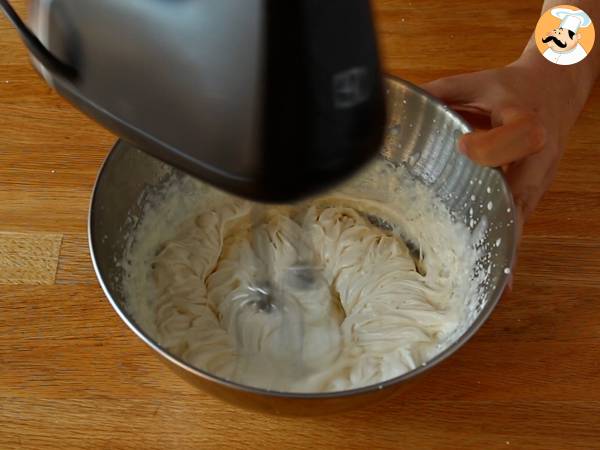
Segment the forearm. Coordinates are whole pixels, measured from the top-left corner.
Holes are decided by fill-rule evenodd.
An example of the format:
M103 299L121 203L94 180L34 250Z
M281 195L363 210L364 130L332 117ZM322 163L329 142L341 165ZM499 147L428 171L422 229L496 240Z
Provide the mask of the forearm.
M549 88L552 83L553 96L558 95L564 97L565 104L569 105L572 111L573 123L581 111L595 83L600 76L600 45L596 44L585 60L570 66L562 66L549 63L539 52L533 35L516 64L530 68L539 75L540 82L547 83ZM569 4L587 12L595 24L600 24L600 0L570 0ZM543 5L542 14L551 8L564 4L565 0L546 0Z

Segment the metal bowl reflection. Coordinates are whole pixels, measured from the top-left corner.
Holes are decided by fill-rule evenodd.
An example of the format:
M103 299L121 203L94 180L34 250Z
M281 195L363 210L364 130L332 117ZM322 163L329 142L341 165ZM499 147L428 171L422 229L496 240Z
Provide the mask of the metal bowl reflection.
M382 152L384 157L407 166L412 175L436 192L457 220L470 221L472 225L484 220L491 225L485 237L486 253L482 258L481 269L489 271L488 282L477 316L463 334L451 345L426 365L381 384L342 392L315 394L293 394L272 392L245 386L222 379L191 366L164 350L139 327L128 313L120 285L123 275L119 262L126 247L125 237L136 225L130 218L140 216L146 196L160 188L165 174L165 164L122 142L118 143L107 158L99 174L92 201L89 220L89 237L92 256L98 278L108 299L123 321L175 371L191 383L227 401L243 406L277 414L310 415L330 413L359 407L388 397L397 391L404 389L464 345L487 319L501 297L509 276L506 269L512 267L516 248L514 207L512 197L500 172L475 165L456 151L456 139L469 130L468 125L457 115L418 88L404 81L389 78L387 82L387 94L389 109L389 128ZM493 210L473 207L473 200L482 198L492 200L496 206ZM500 241L504 244L500 246L491 244Z

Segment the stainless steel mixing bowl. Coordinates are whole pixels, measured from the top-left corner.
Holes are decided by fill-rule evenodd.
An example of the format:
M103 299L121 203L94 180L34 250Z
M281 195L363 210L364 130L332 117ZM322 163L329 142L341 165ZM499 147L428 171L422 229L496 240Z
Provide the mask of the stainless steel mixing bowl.
M121 288L123 272L120 262L127 244L125 237L134 229L147 199L160 189L166 172L165 164L122 142L118 143L107 158L97 180L89 218L89 237L92 256L98 278L110 302L123 321L173 369L188 381L215 395L232 403L273 413L300 415L324 414L357 407L386 398L405 387L455 352L477 331L493 310L505 288L516 249L513 199L500 172L477 166L456 152L456 140L470 128L459 116L418 88L404 81L390 78L387 83L387 93L390 115L388 135L382 153L388 159L406 165L413 175L436 192L457 220L462 220L473 228L473 233L481 232L479 224L488 223L487 232L478 244L483 250L477 270L489 271L477 315L472 323L456 341L426 365L381 384L343 392L316 394L296 394L276 393L237 384L217 377L191 366L164 350L139 327L127 311Z

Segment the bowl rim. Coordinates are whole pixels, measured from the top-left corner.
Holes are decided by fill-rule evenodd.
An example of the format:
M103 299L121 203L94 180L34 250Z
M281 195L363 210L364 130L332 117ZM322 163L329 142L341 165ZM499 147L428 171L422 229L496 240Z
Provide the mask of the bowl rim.
M95 181L89 207L87 232L88 236L88 244L94 270L99 283L110 304L121 319L137 337L166 360L188 373L227 388L252 394L278 398L312 400L336 399L367 394L392 387L409 381L440 364L455 353L468 341L472 338L487 320L502 297L508 283L509 276L504 276L500 282L500 289L496 289L494 297L490 298L468 329L464 331L460 337L445 349L426 363L406 373L380 383L342 391L314 393L299 393L271 390L244 385L218 376L192 366L164 349L141 329L123 308L116 301L106 283L98 265L95 251L96 243L94 228L94 206L100 185L112 158L123 143L119 139L105 158L99 171ZM459 114L418 86L395 76L385 75L385 81L399 84L424 97L429 101L446 110L449 115L462 125L466 132L470 132L472 128ZM516 222L516 216L514 200L506 180L502 176L503 194L509 199L511 210L511 219ZM513 238L510 250L510 265L511 271L515 264L517 243L517 226L513 229Z

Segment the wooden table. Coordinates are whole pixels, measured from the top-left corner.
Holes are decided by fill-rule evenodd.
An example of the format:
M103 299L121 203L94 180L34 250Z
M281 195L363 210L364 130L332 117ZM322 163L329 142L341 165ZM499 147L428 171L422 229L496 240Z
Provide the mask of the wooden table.
M96 172L115 138L58 98L34 73L21 43L5 20L0 20L0 449L81 449L288 448L534 448L545 449L600 448L600 141L600 86L596 89L573 134L557 180L529 224L522 245L513 296L505 299L475 338L410 393L367 409L333 417L298 419L268 417L236 409L193 389L167 370L125 326L110 307L94 278L86 243L86 219L89 199ZM432 78L506 64L518 55L536 22L541 0L522 0L505 7L487 0L435 1L375 0L387 71L419 83ZM12 1L24 13L23 0Z

